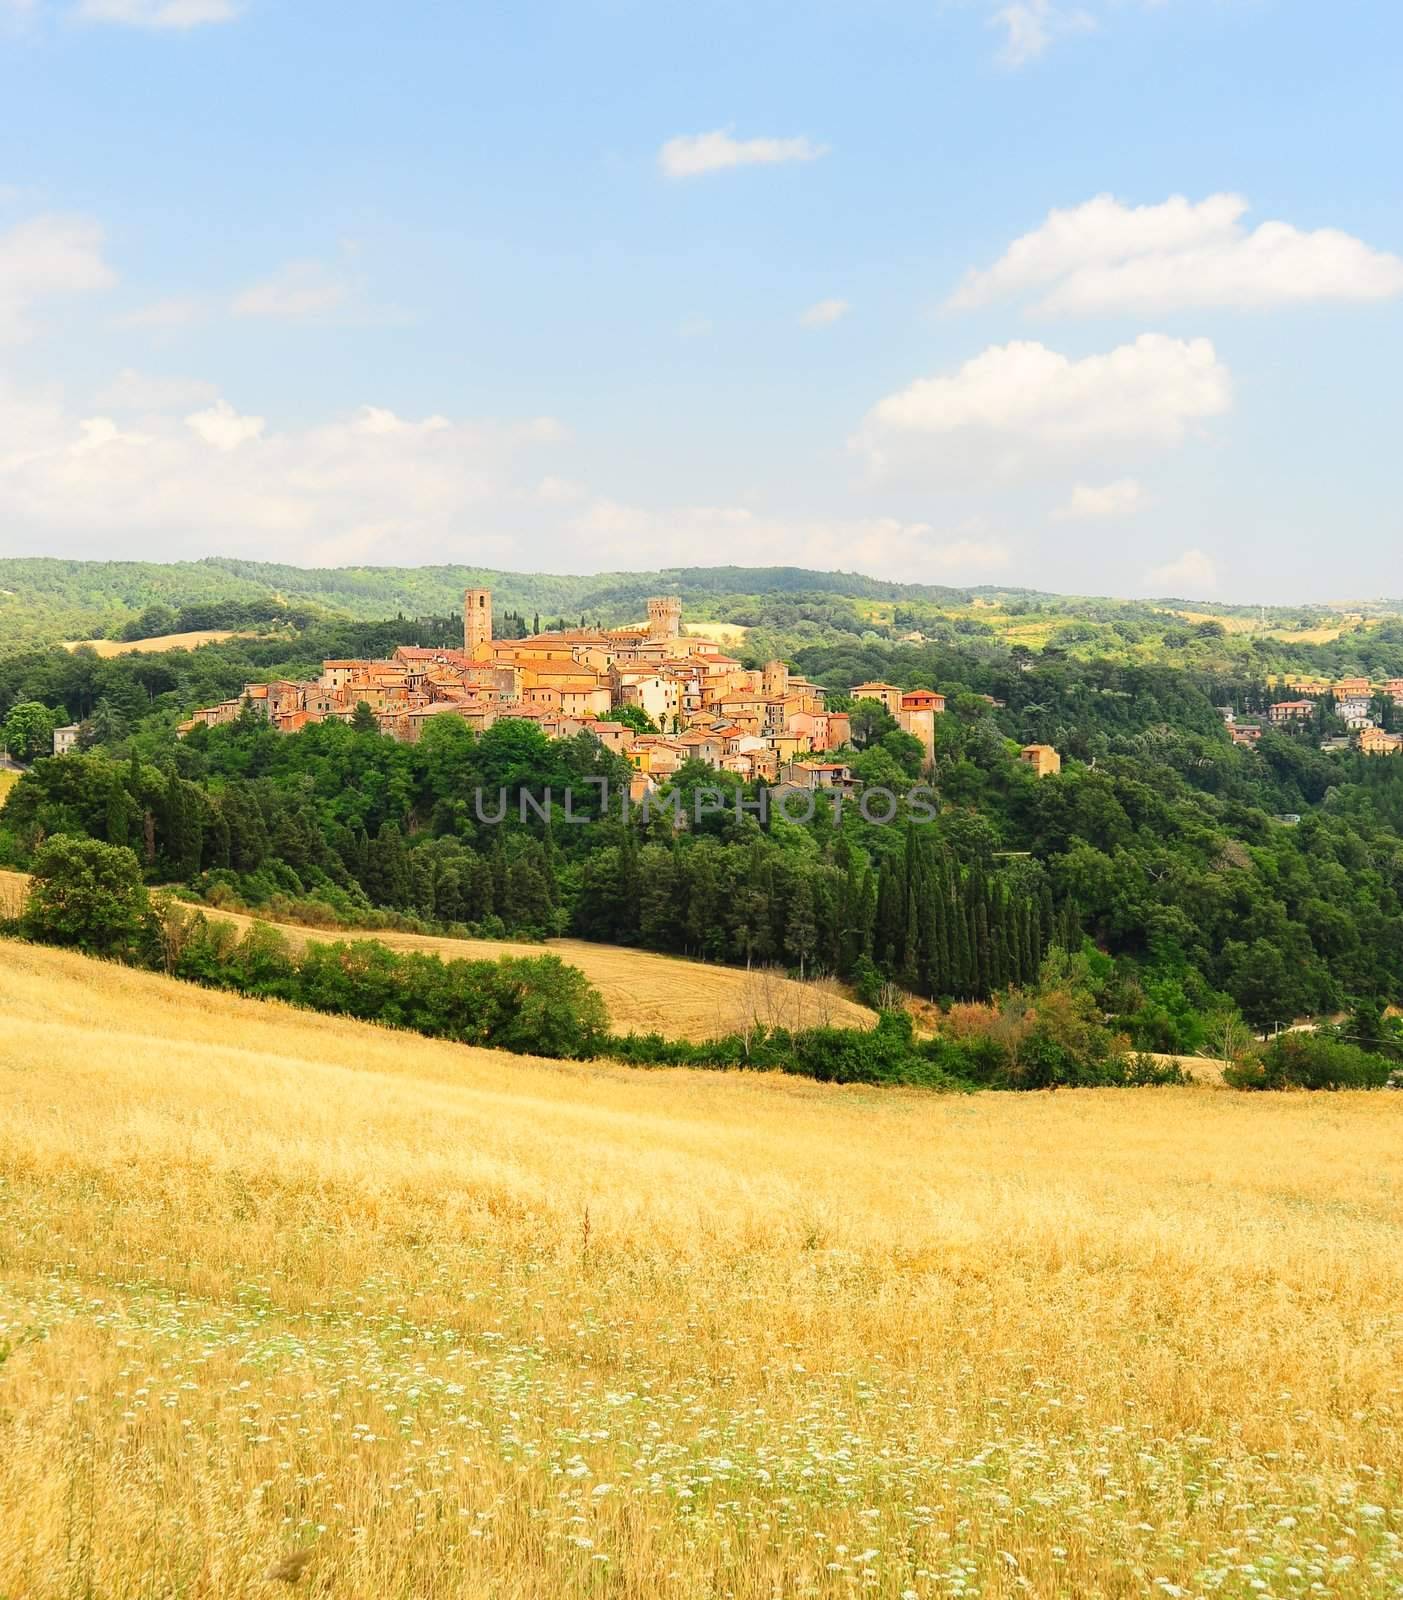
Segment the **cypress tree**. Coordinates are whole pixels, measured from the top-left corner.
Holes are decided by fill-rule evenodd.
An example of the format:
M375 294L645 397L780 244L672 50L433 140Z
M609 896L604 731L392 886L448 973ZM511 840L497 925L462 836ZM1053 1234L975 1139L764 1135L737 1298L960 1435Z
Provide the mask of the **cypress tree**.
M1009 963L1006 925L1008 916L1008 900L1005 886L1000 882L991 887L986 901L990 933L990 952L989 985L991 991L999 991L1007 986Z
M906 899L900 871L891 857L883 858L878 875L876 925L874 937L875 956L877 963L890 977L899 964L906 924Z
M1025 949L1024 981L1030 985L1036 983L1039 977L1044 953L1040 908L1036 903L1030 900L1026 906Z
M918 992L921 986L921 943L918 904L915 892L912 888L907 894L905 925L898 975L903 986L912 993Z
M966 999L970 997L973 987L973 966L971 930L968 899L963 891L956 891L950 899L952 946L951 975L953 992L957 998Z
M974 998L987 998L991 990L992 957L987 904L982 893L974 904L972 922L974 954Z
M922 875L921 889L915 900L918 923L919 956L917 964L920 988L925 994L934 995L937 991L934 984L934 973L939 960L936 925L938 898L931 873L927 870Z
M933 883L931 896L932 936L928 981L931 995L936 998L953 993L951 942L951 922L947 882L939 878Z

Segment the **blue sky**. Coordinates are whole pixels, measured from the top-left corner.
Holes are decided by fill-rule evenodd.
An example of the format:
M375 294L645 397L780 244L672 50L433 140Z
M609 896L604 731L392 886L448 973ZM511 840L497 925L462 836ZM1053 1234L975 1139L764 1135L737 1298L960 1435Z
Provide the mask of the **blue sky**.
M845 0L476 5L257 0L0 0L0 553L165 558L220 553L308 563L464 561L557 572L728 562L846 567L920 581L1274 601L1403 594L1397 374L1403 364L1402 7L1279 0Z

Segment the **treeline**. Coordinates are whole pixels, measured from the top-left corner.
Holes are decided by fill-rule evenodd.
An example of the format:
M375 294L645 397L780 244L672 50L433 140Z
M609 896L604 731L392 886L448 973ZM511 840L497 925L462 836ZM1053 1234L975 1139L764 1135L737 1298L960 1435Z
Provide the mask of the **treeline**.
M845 836L837 835L822 854L802 852L759 834L746 844L706 837L640 845L632 832L594 852L584 863L571 931L587 938L740 963L780 961L800 971L837 973L871 995L882 977L896 981L916 995L962 999L984 998L1003 987L1034 982L1054 938L1079 942L1081 930L1054 908L1050 884L1036 868L991 874L979 863L963 867L937 839L913 826L897 831L901 847L884 855L875 871Z
M872 1030L825 1027L797 1030L749 1024L728 1035L699 1043L666 1040L660 1034L611 1036L602 1000L581 973L552 956L446 961L434 954L396 952L374 941L316 943L295 950L280 931L256 922L245 932L172 901L152 902L131 849L60 835L40 848L22 915L0 932L73 948L204 985L482 1047L560 1059L610 1058L641 1065L773 1070L839 1083L906 1084L942 1089L1045 1088L1057 1085L1139 1086L1183 1081L1177 1068L1134 1055L1098 1019L1090 987L1065 982L1067 966L1044 975L1038 1010L1028 1009L1019 1025L973 1036L917 1039L910 1015L888 1010Z
M482 1047L561 1058L587 1058L599 1054L608 1037L608 1019L601 999L579 970L551 955L444 961L432 953L394 951L376 941L310 943L296 950L279 930L255 922L242 936L233 924L171 902L152 903L137 858L129 848L60 835L39 850L25 906L14 930L36 939L155 970L196 983Z
M132 849L151 883L184 883L216 904L267 906L316 915L310 900L348 920L378 908L482 934L539 937L561 931L558 884L547 843L523 830L492 830L489 847L479 852L451 835L413 840L386 815L375 825L377 809L364 791L353 791L358 804L346 817L327 816L305 789L282 786L272 776L201 784L133 757L122 764L94 755L40 760L16 787L3 813L0 860L26 866L31 850L52 835L77 835ZM380 753L390 741L344 731L329 740L350 763L361 742ZM593 740L581 765L588 771L602 752ZM17 834L24 844L18 851L5 847Z
M919 1039L906 1009L884 1009L874 1029L784 1029L750 1021L726 1036L693 1043L649 1035L611 1036L601 999L579 971L551 957L475 961L393 951L373 941L312 943L297 951L277 929L256 922L245 933L170 899L152 900L131 849L60 835L40 848L22 914L0 931L77 949L210 986L479 1046L562 1059L611 1058L644 1065L777 1070L838 1083L909 1084L941 1089L1141 1086L1185 1081L1178 1066L1129 1049L1116 1017L1107 1018L1108 988L1122 982L1107 959L1091 950L1051 950L1032 986L1006 989L996 1005L954 1006L934 1035ZM1227 1081L1241 1088L1371 1088L1403 1082L1403 1024L1367 1003L1337 1027L1282 1035L1254 1050L1231 1015L1219 1017L1213 1046L1228 1056Z
M1051 742L1047 735L1059 729L1086 737L1143 731L1160 723L1225 736L1215 706L1227 703L1244 712L1263 711L1277 699L1297 698L1292 690L1270 688L1269 677L1288 672L1330 679L1361 674L1377 680L1403 675L1403 620L1393 620L1326 644L1291 643L1249 636L1222 636L1219 624L1197 625L1164 635L1149 659L1120 654L1088 624L1089 638L1051 643L1039 650L1004 643L984 624L961 618L919 644L899 644L873 634L859 642L841 640L799 645L794 658L804 674L836 690L870 679L958 693L962 689L998 700L999 723L1015 736ZM1148 626L1162 626L1164 619L1156 616Z
M588 616L609 626L641 618L647 597L675 593L692 613L717 618L729 603L751 608L796 598L799 606L838 600L849 615L853 599L886 598L930 603L967 604L973 591L889 583L860 576L791 568L683 568L579 577L503 572L464 566L306 568L230 558L170 563L72 561L48 558L0 558L0 649L86 637L111 637L136 625L142 614L157 608L171 615L220 619L186 622L183 628L226 627L296 615L336 616L365 620L395 616L460 615L464 588L491 587L498 612L554 618ZM133 638L177 630L163 624Z
M294 607L270 598L253 600L213 600L187 603L176 606L160 603L145 607L137 616L111 628L107 637L120 641L133 641L189 632L262 627L275 622L292 629L305 629L320 619L320 612L304 606Z

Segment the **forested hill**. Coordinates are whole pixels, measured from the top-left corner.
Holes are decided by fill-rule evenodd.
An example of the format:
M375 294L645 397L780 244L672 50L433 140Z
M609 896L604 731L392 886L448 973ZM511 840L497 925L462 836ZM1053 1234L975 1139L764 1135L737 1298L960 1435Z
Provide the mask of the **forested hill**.
M230 605L246 608L234 621L275 619L280 611L310 611L360 620L437 615L457 611L466 587L490 587L499 610L577 618L584 613L605 625L635 619L649 595L679 594L685 606L703 612L719 597L806 594L943 605L968 604L980 591L885 582L860 575L791 568L686 568L576 576L506 572L475 566L303 568L223 557L173 563L73 561L48 558L0 558L0 646L47 644L66 638L107 637L151 606L183 612L199 607L227 621ZM220 627L225 621L185 618L186 627Z
M502 625L619 624L640 618L649 595L679 595L688 620L744 627L751 654L791 655L804 646L929 640L1041 650L1050 646L1082 657L1244 666L1265 671L1296 664L1307 670L1373 670L1363 656L1372 632L1403 615L1403 602L1373 601L1267 608L1168 598L1154 601L1052 595L1014 586L961 588L887 582L859 574L788 567L688 567L577 576L499 571L476 566L306 568L225 558L173 563L71 561L51 558L0 558L0 655L88 638L131 639L200 630L299 632L321 623L444 620L458 616L465 587L490 587Z
M293 647L357 625L383 624L384 643L451 643L461 627L461 596L466 587L491 587L500 632L511 637L535 627L619 624L641 618L649 595L679 595L688 622L741 630L722 634L749 664L823 648L841 651L858 676L883 675L905 683L912 651L940 645L1004 664L1048 654L1134 665L1188 667L1255 678L1292 671L1326 675L1396 675L1403 604L1381 601L1266 608L1174 599L1152 601L1054 595L1016 588L954 588L890 583L857 574L790 568L698 567L574 576L504 572L471 566L304 568L222 558L167 564L0 557L0 660L83 639L134 640L219 630L279 640L282 654L314 662L315 653Z

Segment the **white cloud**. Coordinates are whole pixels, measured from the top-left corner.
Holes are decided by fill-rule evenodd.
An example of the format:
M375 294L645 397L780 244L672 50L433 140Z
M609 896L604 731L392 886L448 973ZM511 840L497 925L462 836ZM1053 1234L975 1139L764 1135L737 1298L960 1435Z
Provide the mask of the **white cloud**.
M1225 413L1231 406L1231 377L1208 339L1181 340L1149 333L1106 353L1075 360L1033 341L991 347L950 374L920 379L880 401L869 414L853 442L876 472L907 466L941 469L948 474L991 471L1008 476L1044 460L1130 448L1169 447L1178 444L1195 422Z
M44 215L17 224L0 235L0 343L22 340L32 333L31 310L43 300L103 289L115 281L115 275L102 256L102 230L94 220L80 216Z
M1304 232L1284 222L1267 221L1250 231L1241 223L1249 204L1240 196L1220 192L1196 203L1177 195L1158 205L1132 207L1104 194L1073 208L1051 211L1041 226L1015 240L991 268L971 271L947 304L954 309L976 308L1011 296L1032 295L1034 313L1078 315L1155 312L1214 306L1255 309L1312 301L1371 301L1403 294L1403 258L1376 249L1332 227Z
M994 13L990 24L1004 29L1005 37L999 56L1001 65L1015 69L1042 55L1057 35L1093 31L1098 24L1087 11L1056 6L1049 0L1015 0Z
M233 451L243 444L257 438L264 432L265 420L262 416L246 416L238 414L226 400L220 399L214 405L203 411L189 415L184 419L187 427L199 438L221 452Z
M95 396L95 403L101 410L135 414L169 411L218 399L215 385L197 379L146 374L132 368L125 368Z
M287 264L269 277L247 288L234 298L232 308L237 316L293 320L313 319L345 307L350 297L349 286L316 261L300 261Z
M189 325L203 318L205 308L197 299L186 297L167 297L113 318L113 326L125 329L168 329Z
M207 24L230 22L239 17L241 8L231 0L80 0L75 14L82 20L162 30L185 30Z
M1210 592L1218 587L1218 573L1215 561L1200 549L1193 548L1167 563L1152 569L1145 574L1144 583L1161 595L1179 595L1190 597Z
M82 420L79 425L79 437L72 447L72 453L76 456L86 455L114 444L144 445L151 442L150 436L122 430L110 417L95 417Z
M494 566L520 566L522 548L531 548L536 568L576 572L695 563L790 564L867 571L905 579L960 582L1003 571L1010 563L1009 549L987 527L966 523L951 527L879 517L813 519L767 513L745 505L644 507L605 497L559 472L569 435L554 418L462 421L435 415L413 420L370 405L312 428L280 429L221 400L194 412L78 415L66 412L55 390L20 395L0 380L0 552L102 556L124 549L164 560L224 552L311 565L469 560Z
M1133 478L1124 478L1099 486L1076 484L1068 501L1052 512L1052 520L1061 521L1112 519L1132 515L1145 504L1141 483Z
M807 137L735 139L727 128L706 133L675 137L665 142L658 155L660 170L670 179L688 178L740 166L812 161L827 153L827 146L816 144Z
M588 498L588 492L583 485L572 480L548 474L537 484L535 494L544 504L561 505L575 504Z
M465 559L510 566L523 533L534 536L543 520L568 514L535 498L541 475L535 456L563 440L565 430L549 417L513 422L402 418L385 408L368 407L310 428L278 430L222 401L184 416L177 410L141 415L135 425L111 415L76 416L65 410L55 390L22 395L0 381L0 547L8 552L39 551L98 556L117 548L137 549L156 560L230 551L315 565L367 559Z
M799 320L803 326L812 328L830 326L846 315L851 308L847 301L839 298L822 299L802 312Z

